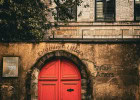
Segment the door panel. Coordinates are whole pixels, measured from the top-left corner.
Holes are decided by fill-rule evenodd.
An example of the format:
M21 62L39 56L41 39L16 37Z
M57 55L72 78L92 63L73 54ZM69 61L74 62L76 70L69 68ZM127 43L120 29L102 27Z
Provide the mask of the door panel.
M39 100L58 100L58 85L57 81L52 81L54 82L48 81L40 81L39 84Z
M38 82L38 96L39 100L81 100L81 78L80 73L77 67L72 63L66 60L62 60L58 59L50 62L44 66L40 72Z
M61 78L62 80L69 79L80 79L80 76L77 68L74 64L67 62L69 61L63 60L61 63Z
M53 80L57 80L59 75L58 74L59 69L58 71L59 66L59 62L57 60L52 62L51 62L44 66L40 73L39 78L40 79Z
M80 98L80 82L79 81L75 81L71 82L72 81L69 81L65 82L60 83L62 84L61 87L61 100L80 100L81 96Z

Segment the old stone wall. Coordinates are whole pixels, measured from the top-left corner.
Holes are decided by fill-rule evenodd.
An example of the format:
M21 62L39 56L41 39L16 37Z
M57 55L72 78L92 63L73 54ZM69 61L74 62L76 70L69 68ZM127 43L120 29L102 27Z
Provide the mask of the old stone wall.
M48 54L49 53L61 50L68 52L74 55L78 58L79 58L81 62L85 64L86 68L90 71L88 73L91 77L93 82L92 84L93 88L92 90L93 96L93 100L139 100L140 98L140 86L139 88L140 82L140 78L139 80L140 74L140 44L138 43L128 43L130 44L124 43L112 43L108 44L104 43L100 44L90 43L89 44L85 43L67 43L43 42L41 43L0 43L0 100L27 100L27 98L31 98L31 96L26 94L32 94L31 90L28 89L31 88L26 85L28 77L29 79L28 73L32 71L32 69L39 60L42 57ZM2 77L3 63L3 57L5 57L6 56L18 56L19 58L19 73L18 77L13 78L9 77L10 78Z
M134 0L115 0L115 18L116 20L114 21L134 21ZM82 0L83 2L79 5L81 6L77 6L77 22L94 22L92 23L96 22L95 19L95 12L96 14L95 7L95 0ZM56 6L56 5L53 0L52 0L50 4L50 8L55 8ZM44 0L44 4L45 2L47 3L49 2L45 1ZM54 21L54 19L51 20Z
M134 21L134 0L116 0L116 21Z
M52 39L54 38L55 39L61 38L64 39L68 39L66 38L71 39L75 38L82 39L108 39L112 38L110 39L116 39L114 38L119 39L136 39L140 38L140 28L139 24L138 26L128 26L127 24L123 24L122 26L117 25L117 22L116 25L103 23L102 22L101 27L99 24L95 25L91 24L91 26L87 25L83 23L81 24L80 25L75 23L74 25L68 25L67 27L63 26L58 28L60 29L54 29L53 32L54 30L53 34L46 34L44 38L44 40L48 39L48 37ZM81 25L83 24L83 26Z
M83 0L83 1L80 6L77 6L77 20L73 22L70 21L67 23L60 22L58 23L59 27L58 29L50 30L49 34L47 34L44 36L44 40L52 39L53 38L70 39L74 38L83 39L111 39L109 38L114 39L139 39L140 37L140 22L136 21L134 21L134 0L115 0L115 20L112 22L104 21L100 22L99 20L98 23L95 19L95 13L96 15L95 6L95 0ZM53 1L49 4L51 8L56 7L55 2L54 4ZM54 20L52 16L52 18L52 23Z
M116 13L115 15L116 21L134 21L134 0L115 0L115 13ZM95 12L96 14L95 9L95 0L83 0L82 4L79 6L77 6L77 21L80 22L95 22Z

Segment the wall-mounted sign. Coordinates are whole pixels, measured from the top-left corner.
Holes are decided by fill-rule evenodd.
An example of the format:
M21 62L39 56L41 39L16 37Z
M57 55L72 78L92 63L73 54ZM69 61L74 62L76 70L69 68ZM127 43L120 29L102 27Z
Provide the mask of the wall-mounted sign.
M19 57L3 57L3 77L18 77L18 67Z

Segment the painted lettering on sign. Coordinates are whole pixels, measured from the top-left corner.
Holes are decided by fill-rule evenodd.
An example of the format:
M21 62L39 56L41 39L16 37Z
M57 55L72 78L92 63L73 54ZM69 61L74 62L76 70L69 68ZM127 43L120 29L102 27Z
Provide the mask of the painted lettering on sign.
M67 46L63 45L59 45L61 46L51 46L42 50L43 51L38 52L39 57L40 56L44 56L42 55L45 54L47 52L54 50L66 50L71 51L77 53L77 55L83 56L83 52L79 50L77 46L65 45Z
M3 57L3 77L18 77L18 62L19 58L17 57Z

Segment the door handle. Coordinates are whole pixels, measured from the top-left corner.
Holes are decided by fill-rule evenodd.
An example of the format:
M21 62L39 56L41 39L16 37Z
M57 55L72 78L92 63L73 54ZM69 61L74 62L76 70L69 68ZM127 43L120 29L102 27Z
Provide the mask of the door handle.
M72 88L66 90L69 92L75 91L73 90L75 89L70 89Z

